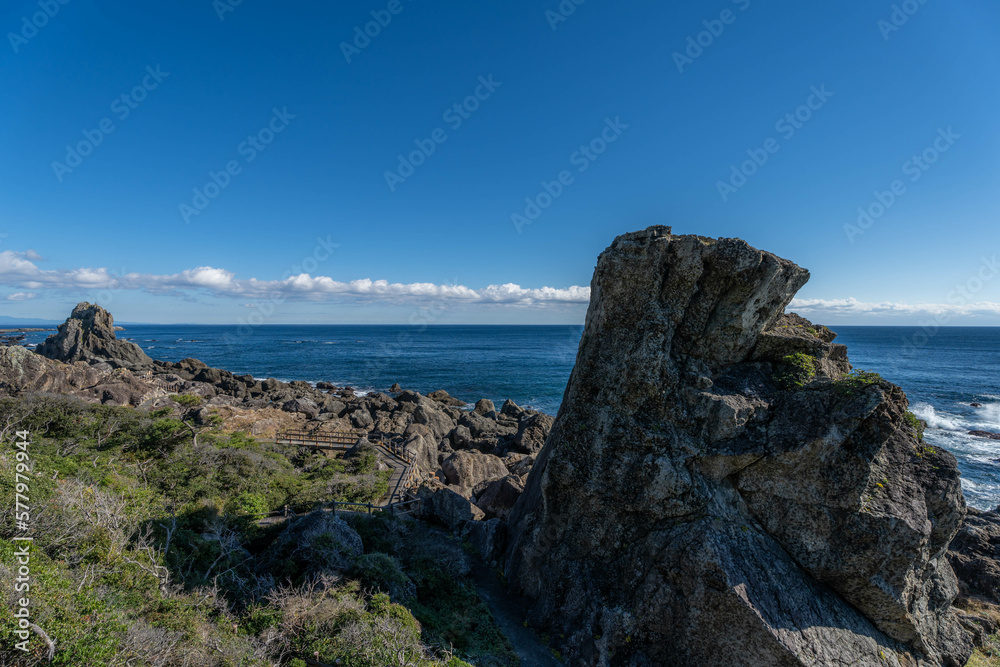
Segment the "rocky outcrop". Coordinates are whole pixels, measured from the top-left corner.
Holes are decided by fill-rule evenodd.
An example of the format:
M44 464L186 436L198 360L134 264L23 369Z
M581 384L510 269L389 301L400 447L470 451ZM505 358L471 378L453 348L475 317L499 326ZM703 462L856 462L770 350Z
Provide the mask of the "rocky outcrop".
M960 582L961 591L964 597L977 598L1000 607L1000 506L995 511L985 512L969 508L968 514L961 529L951 543L948 558Z
M501 459L493 455L470 451L457 451L443 462L442 467L448 483L460 489L462 494L466 496L471 495L473 489L481 483L505 477L508 472Z
M110 313L98 305L81 302L76 306L67 320L58 327L58 332L47 338L35 351L41 356L69 363L79 361L94 362L106 362L115 367L138 368L147 368L152 366L153 362L138 345L130 342L117 340L113 319Z
M427 495L424 499L421 511L423 518L437 523L451 530L457 531L471 521L481 521L484 517L484 512L466 498L450 489L441 489Z
M486 517L490 519L494 518L507 519L509 513L524 490L524 483L520 476L514 475L509 475L503 478L489 482L485 489L476 496L475 504L484 511Z
M972 650L971 641L950 606L959 589L945 553L966 512L953 456L921 445L905 418L907 402L902 390L872 374L851 374L845 347L833 343L833 332L782 312L809 273L796 265L737 240L673 235L667 227L656 227L619 237L598 259L583 338L559 414L510 516L505 568L511 587L533 601L528 622L559 638L571 665L962 665Z

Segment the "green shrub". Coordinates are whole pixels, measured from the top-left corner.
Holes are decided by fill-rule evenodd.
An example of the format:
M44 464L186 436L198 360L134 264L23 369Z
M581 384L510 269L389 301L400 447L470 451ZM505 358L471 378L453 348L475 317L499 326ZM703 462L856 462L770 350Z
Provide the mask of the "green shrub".
M796 353L784 356L779 367L774 374L774 380L778 387L784 390L790 390L803 387L811 381L816 375L815 359L810 355L803 353Z
M911 412L907 411L904 416L904 419L907 425L911 427L916 433L918 441L922 441L924 436L924 423Z
M877 373L863 370L855 370L835 381L834 386L835 390L842 395L851 396L869 386L874 384L878 384L884 381L882 377Z
M172 397L172 400L184 407L193 407L201 404L203 400L203 397L193 394L181 394Z
M248 491L244 491L238 495L228 500L224 507L225 511L229 514L236 515L243 515L262 516L268 514L269 510L266 498L263 494Z

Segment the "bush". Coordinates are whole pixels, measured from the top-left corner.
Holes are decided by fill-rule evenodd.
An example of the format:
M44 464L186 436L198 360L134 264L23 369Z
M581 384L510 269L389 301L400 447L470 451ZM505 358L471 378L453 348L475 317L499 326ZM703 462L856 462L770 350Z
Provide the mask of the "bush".
M803 353L795 353L783 357L779 368L774 374L774 380L778 387L784 390L790 390L803 387L816 376L815 359L810 355Z
M263 494L254 492L244 491L235 497L229 499L225 505L225 511L229 514L238 515L265 516L269 511L266 498Z
M842 395L849 396L853 395L867 387L876 384L884 382L883 378L878 373L862 370L855 370L834 382L834 386L835 390Z
M322 662L358 667L398 664L400 656L417 667L469 665L446 651L439 657L424 644L448 646L478 664L513 665L516 658L468 578L470 561L458 542L419 523L381 515L336 517L326 512L267 527L225 514L261 514L299 501L308 492L374 500L385 492L385 473L375 473L375 458L365 455L343 461L310 454L289 459L281 447L237 433L227 437L206 427L196 446L186 425L162 410L152 412L96 405L57 397L0 398L0 411L31 433L32 618L57 644L53 666L150 664L260 667L303 664L318 651ZM0 451L0 579L11 579L15 458L10 449ZM45 643L33 636L28 657L15 650L10 624L0 624L0 664L47 665Z
M904 416L904 419L907 425L915 431L918 441L922 441L924 436L925 424L911 412L907 411Z
M193 394L182 394L171 397L173 401L184 407L193 407L201 404L203 400L203 397Z

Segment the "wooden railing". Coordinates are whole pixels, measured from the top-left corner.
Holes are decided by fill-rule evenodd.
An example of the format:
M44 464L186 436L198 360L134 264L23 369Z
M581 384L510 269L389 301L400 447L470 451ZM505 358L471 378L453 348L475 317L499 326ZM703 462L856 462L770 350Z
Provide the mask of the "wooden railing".
M346 451L355 445L359 438L364 437L374 444L381 457L389 462L392 469L398 469L400 465L391 465L393 457L404 467L399 475L394 486L387 494L388 504L380 507L390 506L404 501L413 485L416 468L416 459L403 444L403 435L376 431L369 432L358 430L334 431L323 431L319 429L289 429L277 435L276 443L321 450Z

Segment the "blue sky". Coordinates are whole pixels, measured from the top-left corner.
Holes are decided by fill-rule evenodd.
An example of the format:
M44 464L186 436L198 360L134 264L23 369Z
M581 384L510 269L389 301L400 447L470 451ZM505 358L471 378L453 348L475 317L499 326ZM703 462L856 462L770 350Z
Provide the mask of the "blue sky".
M234 323L253 317L262 322L582 322L595 258L617 234L662 222L677 232L743 239L809 268L813 277L793 306L814 320L832 324L1000 324L999 207L1000 6L993 2L766 3L756 0L673 3L573 1L433 3L423 0L268 3L257 0L180 0L152 5L106 0L4 2L0 70L7 97L0 110L0 315L62 319L78 300L100 301L123 321Z

